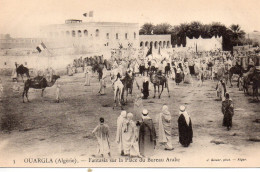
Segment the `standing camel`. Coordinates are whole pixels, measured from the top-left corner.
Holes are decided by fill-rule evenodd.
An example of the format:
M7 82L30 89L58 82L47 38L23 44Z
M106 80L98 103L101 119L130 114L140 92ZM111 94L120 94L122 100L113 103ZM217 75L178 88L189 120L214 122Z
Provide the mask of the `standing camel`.
M51 82L47 82L46 78L42 77L43 76L38 76L32 79L28 79L25 83L24 85L23 98L23 104L24 102L24 95L26 95L27 100L29 103L28 94L29 88L40 89L42 89L41 97L43 97L43 93L45 88L48 87L52 87L55 83L58 78L59 78L61 77L57 75L53 75L52 78Z
M156 92L156 85L158 88L159 100L160 98L160 97L164 89L164 85L167 89L168 93L168 97L170 97L169 91L168 80L165 76L161 75L163 76L159 76L154 73L150 73L150 81L153 83L154 87L154 97L152 98L155 98ZM159 92L159 88L161 84L162 88L162 89L160 93Z

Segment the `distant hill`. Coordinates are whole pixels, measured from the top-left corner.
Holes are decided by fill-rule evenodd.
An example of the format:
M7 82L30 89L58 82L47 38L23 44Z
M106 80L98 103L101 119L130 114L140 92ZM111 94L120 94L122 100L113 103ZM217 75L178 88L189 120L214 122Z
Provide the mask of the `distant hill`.
M258 42L260 45L260 32L258 31L255 31L248 33L249 34L249 38L253 40L254 41Z

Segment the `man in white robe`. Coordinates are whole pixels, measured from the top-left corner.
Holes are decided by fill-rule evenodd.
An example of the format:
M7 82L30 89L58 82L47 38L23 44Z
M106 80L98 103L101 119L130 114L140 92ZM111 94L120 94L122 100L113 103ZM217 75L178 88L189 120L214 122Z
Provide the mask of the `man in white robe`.
M96 127L92 132L96 137L98 142L97 149L97 154L101 156L102 157L104 157L106 155L111 156L110 151L109 134L109 129L108 125L104 124L104 118L100 118L100 124L96 126Z
M124 123L126 123L127 119L126 120L127 113L126 111L122 111L120 115L117 120L117 130L116 137L116 141L118 144L120 153L122 154L120 155L124 155L124 143L123 138L122 136L123 132L122 128Z
M174 149L172 144L171 131L172 127L171 122L171 115L169 111L168 112L168 108L165 104L162 109L162 111L159 115L158 122L158 129L159 127L158 134L158 142L162 144L164 146L165 150L172 150Z

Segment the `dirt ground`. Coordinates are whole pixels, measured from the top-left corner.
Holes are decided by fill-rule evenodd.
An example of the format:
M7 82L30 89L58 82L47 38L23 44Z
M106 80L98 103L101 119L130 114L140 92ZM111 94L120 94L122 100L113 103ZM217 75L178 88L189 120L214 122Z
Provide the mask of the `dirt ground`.
M29 94L30 103L22 103L22 97L23 83L19 82L21 89L19 92L13 92L12 87L13 83L9 77L1 76L4 88L4 96L2 99L0 109L0 153L1 166L68 166L75 167L92 166L97 167L101 166L112 167L124 166L133 167L143 166L150 167L162 166L162 164L154 162L150 165L143 163L122 163L118 164L108 163L101 165L97 163L89 163L89 157L96 152L96 139L91 133L99 121L99 117L104 117L106 122L110 128L111 154L113 158L120 158L115 142L116 128L116 121L121 111L121 108L112 109L113 105L113 92L111 87L111 83L107 83L106 95L101 96L97 94L99 89L99 84L96 76L91 77L91 86L84 86L84 77L82 72L73 76L63 76L58 80L61 84L61 103L55 103L55 87L47 88L44 93L44 98L41 97L41 90L30 89ZM198 167L205 166L223 167L240 166L259 166L259 162L255 157L259 158L260 142L259 144L260 126L258 119L260 119L260 108L259 103L252 103L252 97L246 96L237 87L227 88L234 102L235 110L235 114L233 118L233 127L229 132L222 124L221 101L217 101L215 92L216 82L208 80L205 81L203 86L197 87L197 81L193 77L194 85L181 83L178 87L174 81L169 79L170 93L171 97L169 99L165 90L163 93L161 99L156 98L152 98L153 92L153 88L150 83L150 95L149 99L143 101L143 107L148 109L150 115L156 124L156 117L164 104L168 105L170 111L172 115L172 134L173 144L175 149L172 151L165 151L161 146L157 145L153 158L177 158L181 162L168 163L163 166L171 167L194 166ZM185 105L192 119L194 136L192 144L187 148L182 147L178 142L178 129L177 122L180 105ZM24 158L51 158L53 157L76 158L78 162L77 164L54 164L26 163ZM141 112L134 108L133 101L134 95L124 108L127 112L133 112L137 119L140 117ZM134 87L133 95L140 91L135 87ZM229 159L225 163L223 159Z

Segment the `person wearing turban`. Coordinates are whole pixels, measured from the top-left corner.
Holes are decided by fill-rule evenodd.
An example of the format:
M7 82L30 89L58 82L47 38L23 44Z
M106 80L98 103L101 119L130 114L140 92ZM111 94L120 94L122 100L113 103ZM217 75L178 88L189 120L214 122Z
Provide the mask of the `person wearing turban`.
M193 137L193 133L191 119L189 115L186 110L185 106L180 106L179 116L178 121L179 137L179 141L182 146L187 147L192 143Z
M153 155L156 143L156 134L155 129L152 118L148 115L148 110L146 109L144 109L142 113L142 122L140 122L139 139L139 148L141 156L148 157L152 156Z
M172 140L171 135L171 126L172 128L171 121L171 115L168 109L168 106L164 105L162 108L162 112L159 114L158 123L158 129L159 127L158 136L158 142L162 144L164 146L165 150L173 150Z

